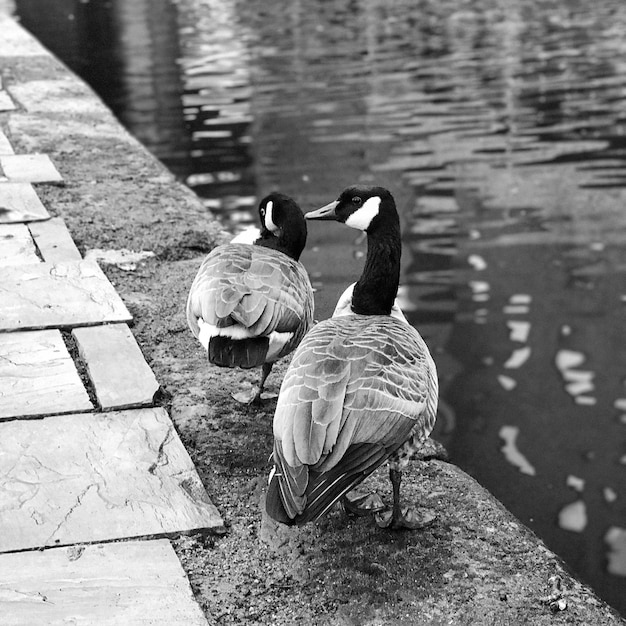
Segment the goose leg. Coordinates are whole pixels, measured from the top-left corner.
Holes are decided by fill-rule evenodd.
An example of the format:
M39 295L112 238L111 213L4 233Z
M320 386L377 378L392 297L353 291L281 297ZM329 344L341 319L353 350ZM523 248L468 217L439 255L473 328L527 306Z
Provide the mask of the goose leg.
M376 522L380 527L394 529L394 530L405 529L413 530L425 527L434 521L434 514L428 511L420 512L415 509L400 506L400 488L402 476L402 471L394 468L390 468L389 474L392 485L393 495L393 502L392 509L376 514Z
M242 391L231 395L237 401L243 404L261 404L262 400L261 395L266 381L272 369L273 363L264 363L262 366L262 372L259 384L248 391Z

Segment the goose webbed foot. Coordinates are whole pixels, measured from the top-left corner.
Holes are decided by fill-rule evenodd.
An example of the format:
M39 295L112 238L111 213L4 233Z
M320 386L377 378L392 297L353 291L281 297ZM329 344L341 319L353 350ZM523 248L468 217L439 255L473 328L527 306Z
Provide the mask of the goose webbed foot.
M375 518L376 524L382 528L388 528L394 530L414 530L423 528L431 524L435 519L435 513L429 509L422 509L403 507L400 506L400 487L402 475L402 471L392 468L389 472L390 479L392 483L393 493L393 506L389 509L384 510L376 513Z
M262 400L261 395L261 390L257 387L252 387L251 389L230 394L234 400L242 404L249 405L257 404L261 404Z
M415 509L404 507L394 514L394 509L389 509L376 513L375 518L376 524L381 528L388 528L394 530L414 530L424 528L428 526L435 520L435 516L434 512L428 509Z
M380 496L376 493L366 493L350 492L342 497L342 504L346 513L350 516L367 516L384 510L385 506Z
M263 400L270 399L277 397L277 394L268 394L262 396L265 382L271 371L273 363L265 363L262 367L262 374L258 386L254 386L249 390L231 394L234 399L241 404L252 405L261 405Z

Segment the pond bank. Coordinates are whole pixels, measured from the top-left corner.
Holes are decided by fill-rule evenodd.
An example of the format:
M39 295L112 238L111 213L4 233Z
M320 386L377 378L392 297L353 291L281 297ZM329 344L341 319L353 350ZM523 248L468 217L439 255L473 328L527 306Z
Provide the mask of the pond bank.
M558 558L471 478L453 466L439 461L415 463L405 488L405 497L422 501L437 512L436 522L425 531L408 534L381 532L367 520L348 520L337 511L315 526L285 532L262 527L258 504L268 469L271 435L272 402L261 411L243 410L229 397L229 390L256 378L257 374L210 370L185 325L184 306L187 290L204 254L227 236L194 195L127 134L91 90L9 19L2 18L0 50L3 86L18 104L18 110L0 114L0 122L17 153L48 153L65 179L65 186L44 186L37 190L49 213L63 217L82 255L92 249L147 251L155 253L129 271L113 265L102 266L135 319L133 332L164 391L162 397L212 499L228 526L226 536L190 536L172 541L209 623L234 624L521 624L615 624L623 621L585 586L568 575ZM283 362L270 377L268 390L276 392L285 367ZM381 487L387 482L383 474L372 481ZM555 591L555 580L561 580L562 596Z

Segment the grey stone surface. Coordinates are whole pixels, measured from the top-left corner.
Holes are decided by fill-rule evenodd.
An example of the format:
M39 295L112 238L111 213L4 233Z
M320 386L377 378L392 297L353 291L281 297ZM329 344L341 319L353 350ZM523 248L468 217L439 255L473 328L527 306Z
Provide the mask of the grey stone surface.
M6 57L28 57L48 54L47 50L20 27L14 21L4 14L0 13L0 33L2 33L2 51L1 56ZM0 7L1 8L6 11L6 7Z
M61 218L52 218L49 220L30 223L28 227L40 253L44 261L55 263L63 261L81 261L81 256L64 222Z
M5 111L10 111L16 108L14 103L6 91L0 90L0 111L4 112Z
M93 408L70 355L58 330L7 333L0 333L0 418L32 416L89 410ZM4 510L0 504L0 511Z
M85 85L72 80L64 79L49 80L37 80L11 85L8 91L30 113L45 111L46 113L69 114L73 117L98 112L103 113L102 105L94 96L93 92ZM106 108L104 112L107 117L112 115Z
M4 133L0 130L0 154L7 155L14 154L14 151L8 139Z
M15 154L13 155L0 155L0 168L7 179L11 182L26 182L30 183L63 182L62 177L48 156L44 154Z
M193 596L188 581L168 540L152 540L79 546L24 553L0 555L0 620L3 626L54 626L58 625L129 626L139 625L172 626L200 626L208 624Z
M94 387L98 402L103 409L122 408L152 404L154 396L159 388L159 384L144 357L134 337L126 324L111 324L111 325L77 328L72 331L77 343L81 357L86 365L88 373Z
M17 420L0 423L0 493L2 497L2 514L0 518L0 552L42 547L174 533L202 529L222 529L223 523L215 507L211 504L190 458L180 440L166 411L160 407L116 412L55 416L39 420Z
M28 222L48 219L50 216L31 185L28 183L22 183L0 182L0 223Z
M131 317L120 297L96 263L85 261L76 262L44 263L20 267L7 267L3 272L3 279L0 283L0 330L12 330L75 326L117 321L129 321Z
M41 259L37 256L34 243L29 230L27 226L23 224L0 224L0 267L10 265L22 265L32 263L39 263Z

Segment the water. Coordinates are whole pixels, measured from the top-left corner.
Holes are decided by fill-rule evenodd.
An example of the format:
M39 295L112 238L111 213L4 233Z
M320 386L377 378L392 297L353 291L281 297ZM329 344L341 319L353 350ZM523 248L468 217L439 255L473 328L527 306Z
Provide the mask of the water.
M453 460L489 489L606 599L626 614L626 7L621 0L520 0L398 0L392 4L381 0L227 0L59 1L45 23L41 22L43 0L16 0L25 23L101 92L124 123L203 198L206 204L233 230L251 223L259 196L275 188L295 196L307 210L333 200L346 185L358 181L385 185L393 191L403 218L404 246L401 298L403 309L431 345L441 375L442 407L436 435L450 450ZM317 318L327 317L340 291L361 272L366 243L350 230L312 223L304 261L316 287Z

